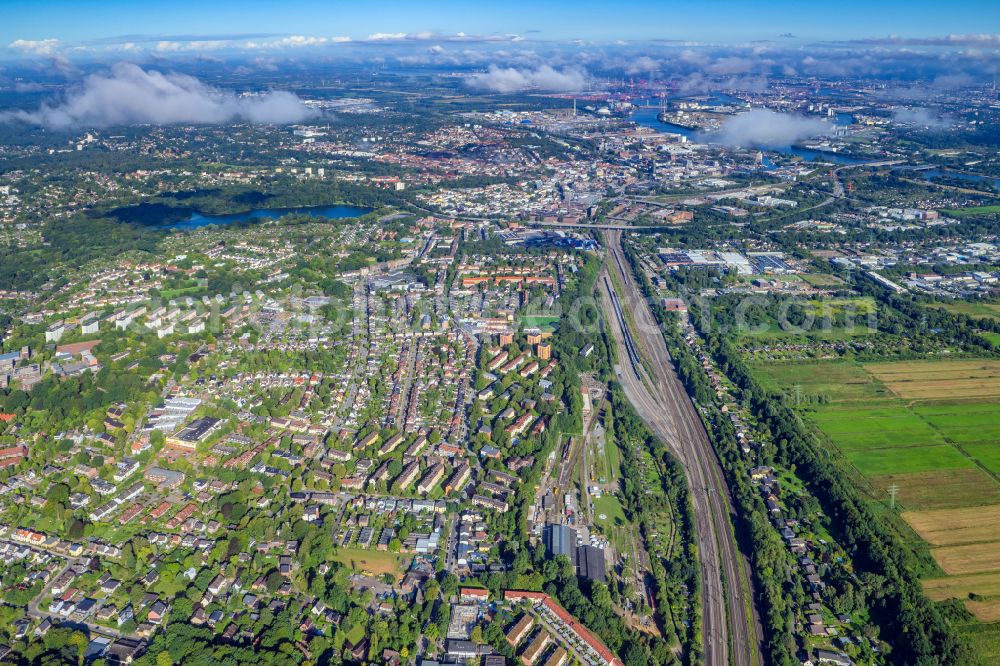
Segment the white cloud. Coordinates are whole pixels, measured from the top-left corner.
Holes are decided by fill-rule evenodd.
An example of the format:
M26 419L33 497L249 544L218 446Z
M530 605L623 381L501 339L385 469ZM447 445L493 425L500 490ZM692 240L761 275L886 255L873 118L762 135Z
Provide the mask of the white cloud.
M367 37L367 41L395 41L407 39L407 33L373 33Z
M277 91L255 96L242 97L211 87L188 75L145 70L131 63L118 63L109 74L88 76L80 87L69 92L60 104L46 103L35 111L13 111L0 114L0 120L15 120L56 129L79 127L98 127L129 124L158 124L191 123L219 124L236 120L282 124L302 121L314 115L314 111L304 106L299 98L288 92Z
M322 46L332 44L347 43L352 41L350 37L342 36L328 37L316 36L293 35L278 39L261 41L248 41L244 43L234 43L232 46L236 48L243 48L252 50L257 49L283 49Z
M176 52L207 51L220 50L232 46L231 42L224 40L173 41L167 40L157 42L154 50L161 53Z
M918 108L898 108L893 111L893 121L899 124L920 126L930 129L944 129L952 126L954 123L952 119L946 116L939 115L925 108Z
M267 44L267 46L275 48L320 46L332 43L341 43L351 41L349 37L319 37L313 36L293 35L276 40Z
M153 50L160 53L185 52L199 52L229 50L274 50L293 49L307 47L315 47L352 42L352 38L345 36L321 36L291 35L282 38L257 40L227 39L167 40L158 41L153 46Z
M706 134L703 138L711 142L732 146L786 147L801 140L824 134L830 130L830 126L822 120L777 112L765 109L756 109L736 115L726 122L719 130Z
M8 48L23 52L24 53L34 55L52 55L60 43L58 39L50 38L49 39L33 40L17 39L9 44Z
M744 74L750 71L753 66L753 61L747 58L733 57L726 57L718 60L707 68L710 72L717 74Z
M489 66L486 72L469 75L465 82L471 87L501 93L508 93L534 89L564 92L583 90L587 81L587 75L583 70L569 67L559 70L545 64L535 69L528 69L511 67L503 68L494 64Z
M413 33L398 32L392 33L378 32L369 35L364 41L371 42L413 42L430 41L453 42L482 42L486 43L499 42L513 42L524 41L521 36L514 34L482 35L472 35L461 32L450 34L443 34L427 31Z
M909 38L905 38L894 35L883 38L860 40L860 43L898 45L929 45L936 46L980 45L987 47L1000 47L1000 34L994 33L980 33L978 34L950 34L943 37Z
M648 56L641 56L627 64L624 71L628 74L647 74L651 72L657 71L663 66L660 61Z

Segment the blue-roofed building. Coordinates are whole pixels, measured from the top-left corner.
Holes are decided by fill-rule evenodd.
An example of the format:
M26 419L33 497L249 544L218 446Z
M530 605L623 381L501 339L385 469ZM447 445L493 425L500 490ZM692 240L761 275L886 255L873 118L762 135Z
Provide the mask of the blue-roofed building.
M543 540L548 553L553 557L563 555L569 558L572 563L576 566L577 550L577 539L576 530L569 526L556 524L549 524L544 527L543 532Z

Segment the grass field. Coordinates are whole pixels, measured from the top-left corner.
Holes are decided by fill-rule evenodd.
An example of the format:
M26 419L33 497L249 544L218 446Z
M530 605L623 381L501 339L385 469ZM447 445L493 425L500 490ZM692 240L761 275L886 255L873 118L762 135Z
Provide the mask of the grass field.
M595 523L606 528L617 525L622 525L626 523L626 518L621 504L615 495L606 494L594 500L594 517ZM602 515L606 517L601 518Z
M945 360L862 364L846 361L759 364L754 368L762 384L787 396L807 421L813 423L873 487L875 499L885 507L889 489L895 487L897 505L903 509L902 517L928 546L941 572L925 582L927 593L933 600L959 599L979 622L1000 623L1000 466L1000 362L991 359ZM991 647L975 646L976 663L1000 663L991 659L1000 655L1000 626L975 624L971 627L999 627L982 634ZM980 631L969 628L966 633L980 635Z
M800 276L806 282L813 286L819 287L836 286L843 285L844 281L838 277L833 275L822 273L818 273L814 274L804 274Z
M1000 303L960 301L946 303L937 303L929 304L926 306L941 309L953 314L963 314L975 318L988 318L996 320L1000 320Z
M388 573L398 578L402 576L409 562L410 557L384 551L344 548L340 548L332 558L359 572L379 575Z
M526 315L521 318L525 327L529 327L554 329L559 320L559 316L543 315Z
M357 644L364 638L365 632L365 628L363 624L359 623L351 627L351 628L346 635L348 641L352 644Z
M832 361L828 362L804 362L784 363L755 366L756 375L767 388L794 396L796 387L800 389L801 397L806 398L822 396L831 402L850 401L886 397L890 396L888 390L869 375L860 364L847 361Z
M995 347L1000 348L1000 333L986 332L979 334L988 341Z
M837 407L817 412L814 417L817 424L845 451L883 447L905 447L945 443L943 437L926 422L918 416L895 404L890 407L861 408L853 407Z
M164 300L168 300L191 294L199 293L206 291L206 287L200 286L188 286L190 287L185 287L170 289L165 289L161 291L161 296Z
M948 209L944 211L947 215L958 218L969 217L977 217L996 216L1000 219L1000 206L984 206L960 208Z
M817 426L876 488L898 487L898 499L907 509L916 510L981 505L1000 500L1000 362L988 359L859 364L850 361L779 363L759 366L756 371L764 384L803 404L803 415ZM824 404L809 404L820 398Z
M607 434L604 438L603 457L603 461L605 472L605 482L609 483L619 480L621 469L621 464L619 454L619 449L616 440L613 436Z
M803 298L794 300L799 309L804 315L806 321L797 325L776 316L769 315L758 323L742 325L737 328L738 335L745 338L776 337L834 341L875 334L876 329L869 326L869 315L875 312L876 308L874 301L869 298L836 298L808 299ZM839 325L834 323L842 314L845 320Z
M990 473L994 475L1000 477L1000 444L994 442L989 443L983 443L965 444L960 448L967 454L972 457Z
M970 652L968 663L963 666L992 666L1000 662L1000 624L969 623L958 627L960 639Z
M876 310L876 306L873 298L867 297L862 297L858 298L834 298L816 299L808 301L811 308L811 313L818 318L826 316L830 316L842 312L846 312L853 313L859 316L866 315Z
M951 445L921 447L870 449L852 452L846 456L866 476L893 474L904 475L908 473L969 468L975 467L973 462Z
M912 411L931 426L945 433L950 441L958 443L993 442L1000 441L1000 403L975 402L974 403L938 404L924 404L912 406Z

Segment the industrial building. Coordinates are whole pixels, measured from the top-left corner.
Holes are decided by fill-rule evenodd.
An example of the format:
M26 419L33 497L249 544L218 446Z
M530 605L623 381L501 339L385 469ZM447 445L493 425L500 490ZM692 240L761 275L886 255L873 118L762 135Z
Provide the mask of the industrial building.
M577 531L573 528L565 525L551 524L543 526L543 542L547 552L553 557L564 555L571 561L578 575L592 581L606 582L606 571L605 554L603 549L590 545L578 545Z

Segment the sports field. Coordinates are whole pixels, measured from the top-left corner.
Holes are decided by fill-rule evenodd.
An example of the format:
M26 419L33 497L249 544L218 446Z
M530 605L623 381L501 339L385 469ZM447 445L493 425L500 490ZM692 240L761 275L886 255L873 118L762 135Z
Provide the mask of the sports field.
M927 592L934 600L957 599L981 622L1000 622L1000 489L1000 362L989 358L860 364L852 361L777 363L754 366L759 378L770 389L782 392L852 465L870 485L876 500L888 504L890 488L905 520L926 543L944 575L925 581Z

